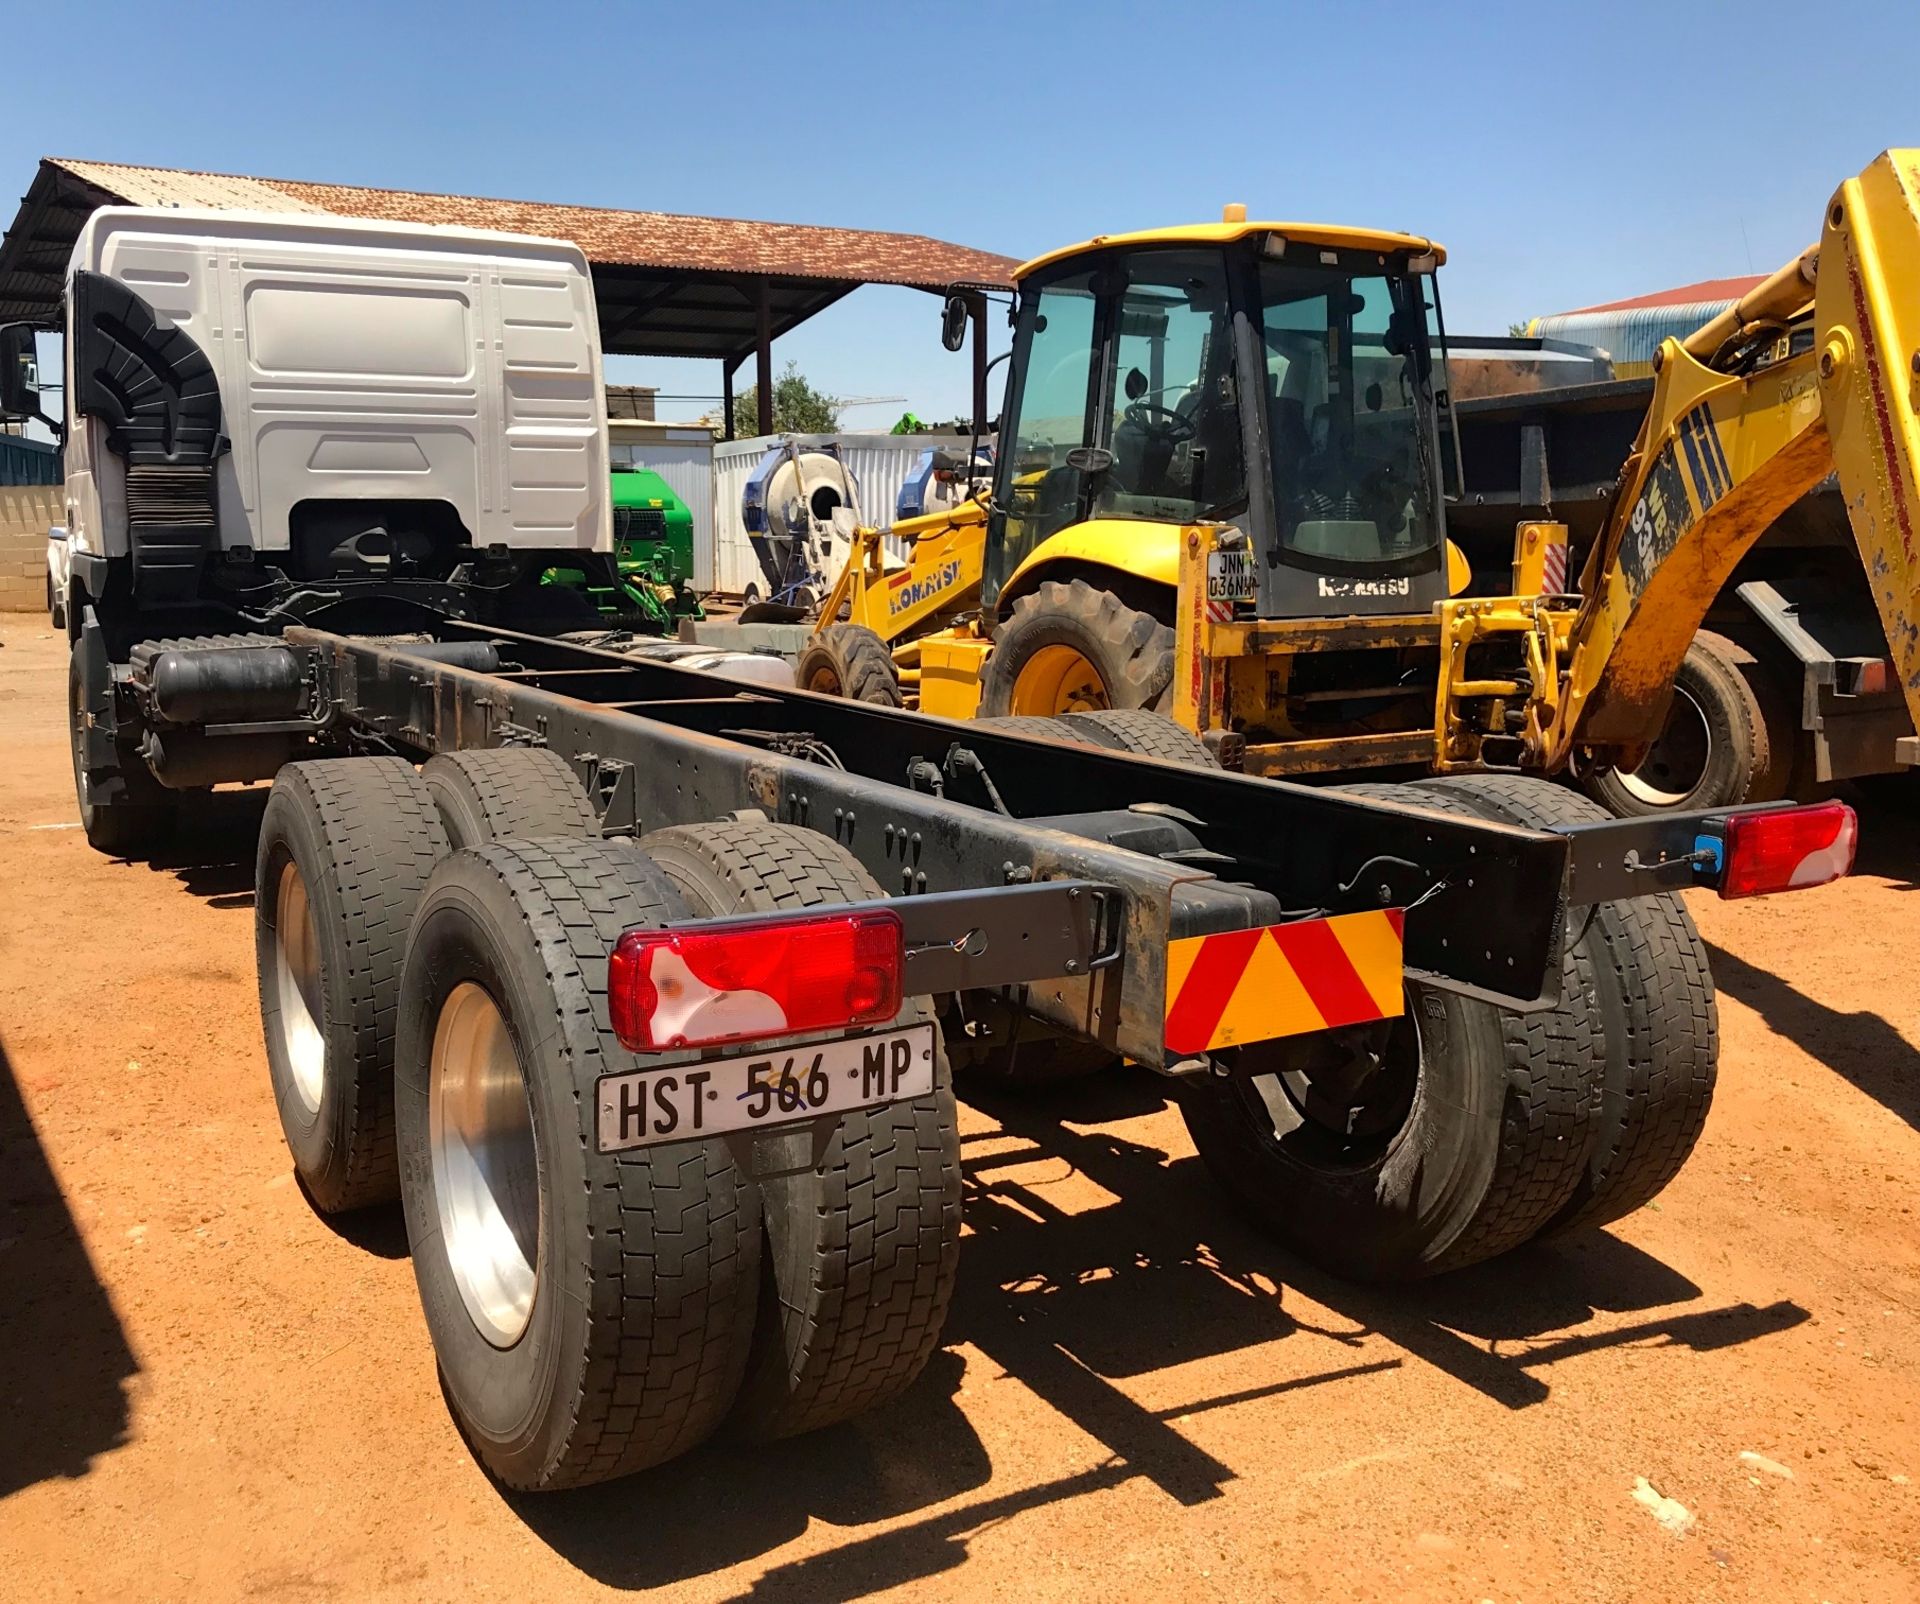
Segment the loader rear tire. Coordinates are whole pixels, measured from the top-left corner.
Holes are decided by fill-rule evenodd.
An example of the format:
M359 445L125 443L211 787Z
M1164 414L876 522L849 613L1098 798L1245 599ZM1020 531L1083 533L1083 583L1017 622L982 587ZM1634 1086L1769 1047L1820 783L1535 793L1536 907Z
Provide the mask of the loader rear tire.
M518 747L453 751L433 757L421 770L421 777L436 806L452 850L475 847L498 838L530 839L572 836L599 836L599 822L569 763L551 748Z
M922 1371L938 1342L957 1273L960 1221L960 1176L957 1113L944 1054L937 1049L933 1092L919 1099L850 1111L840 1117L811 1165L760 1180L766 1239L766 1264L753 1351L731 1422L740 1435L764 1441L836 1423L899 1396ZM667 874L695 916L707 917L871 900L884 893L846 849L817 832L761 819L669 827L644 837L639 846ZM933 1019L925 999L909 999L895 1020L897 1026Z
M1581 1181L1594 1135L1598 1099L1589 1069L1597 1049L1586 1009L1521 1013L1409 981L1402 1020L1241 1048L1237 1074L1183 1082L1182 1111L1203 1161L1249 1214L1298 1251L1336 1274L1359 1280L1411 1280L1463 1267L1522 1245L1553 1221ZM1380 1055L1364 1102L1346 1111L1350 1137L1313 1113L1312 1076L1323 1067L1336 1077L1353 1063L1332 1055L1360 1046ZM1475 811L1462 798L1412 795L1405 786L1363 783L1342 790L1462 815ZM1590 966L1578 949L1564 955L1562 986L1584 993L1591 985Z
M672 1054L636 1062L608 1029L607 955L624 929L654 928L687 915L670 881L627 841L493 841L444 859L420 899L401 986L394 1078L405 1215L415 1277L451 1413L482 1465L509 1488L539 1490L584 1486L661 1463L700 1443L723 1421L739 1387L751 1342L762 1259L755 1186L738 1172L723 1138L669 1141L608 1153L599 1148L597 1080L606 1073L675 1067Z
M1042 582L1034 592L1017 598L995 636L982 679L980 711L986 716L1021 715L1053 716L1069 712L1145 708L1163 710L1172 699L1175 636L1172 628L1149 613L1132 609L1112 592L1076 579Z
M1594 905L1590 922L1580 915L1594 987L1585 997L1591 1030L1604 1054L1598 1133L1583 1177L1544 1231L1555 1233L1604 1224L1644 1206L1676 1176L1696 1145L1708 1115L1717 1073L1717 1014L1713 982L1703 946L1681 898L1672 892ZM1469 797L1484 813L1506 822L1537 827L1602 821L1605 811L1559 786L1526 777L1474 775L1421 782L1420 788ZM1560 1007L1579 1006L1570 994Z
M394 1043L402 961L413 913L434 866L448 851L446 836L427 790L410 764L395 756L295 762L279 770L264 810L256 854L255 899L256 962L268 1067L285 1139L312 1204L327 1215L390 1201L398 1190L393 1115Z
M796 683L805 690L885 707L900 707L905 704L897 670L886 644L874 630L858 625L836 622L810 637L796 664Z
M1715 632L1698 631L1675 678L1673 695L1661 733L1635 770L1608 769L1589 776L1583 782L1588 795L1616 816L1629 817L1775 800L1786 793L1798 732L1785 701L1759 662L1740 645Z

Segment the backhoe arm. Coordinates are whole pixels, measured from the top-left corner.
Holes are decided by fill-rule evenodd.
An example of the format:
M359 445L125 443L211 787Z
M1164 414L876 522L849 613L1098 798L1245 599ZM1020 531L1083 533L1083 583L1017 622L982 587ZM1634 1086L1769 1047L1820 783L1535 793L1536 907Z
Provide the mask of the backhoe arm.
M1820 243L1685 341L1664 341L1658 356L1654 398L1625 468L1609 519L1589 555L1552 717L1539 728L1539 761L1558 770L1578 751L1589 760L1632 764L1658 729L1686 648L1739 560L1792 503L1837 469L1848 513L1915 725L1920 728L1920 567L1915 526L1920 493L1920 151L1889 151L1836 192ZM1745 358L1812 308L1816 324L1813 349L1748 373Z

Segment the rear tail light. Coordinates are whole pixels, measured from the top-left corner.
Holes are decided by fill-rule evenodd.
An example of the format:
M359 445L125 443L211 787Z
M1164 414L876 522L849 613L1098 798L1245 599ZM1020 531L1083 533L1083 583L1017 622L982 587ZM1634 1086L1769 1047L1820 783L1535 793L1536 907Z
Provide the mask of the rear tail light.
M825 1029L889 1022L901 1008L905 942L899 917L882 909L701 925L678 930L630 931L622 935L609 959L609 1008L614 1035L631 1051L642 1052L761 1039Z
M1851 872L1859 832L1854 809L1838 801L1810 806L1732 815L1726 820L1725 851L1719 894L1727 900L1828 884Z

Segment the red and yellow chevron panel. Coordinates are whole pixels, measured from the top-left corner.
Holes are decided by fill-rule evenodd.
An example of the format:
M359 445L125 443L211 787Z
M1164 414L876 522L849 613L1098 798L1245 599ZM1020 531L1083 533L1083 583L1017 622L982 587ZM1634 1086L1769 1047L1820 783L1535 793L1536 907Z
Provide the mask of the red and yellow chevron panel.
M1241 1044L1397 1016L1403 1012L1402 965L1404 911L1394 908L1175 940L1168 947L1165 1036L1168 1050L1188 1056Z

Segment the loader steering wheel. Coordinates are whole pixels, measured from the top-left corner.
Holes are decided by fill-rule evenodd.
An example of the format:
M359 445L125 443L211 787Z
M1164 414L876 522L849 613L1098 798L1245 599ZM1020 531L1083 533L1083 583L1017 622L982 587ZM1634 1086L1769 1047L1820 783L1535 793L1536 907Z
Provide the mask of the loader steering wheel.
M1139 428L1168 446L1177 445L1194 438L1198 432L1193 418L1170 407L1142 401L1128 403L1122 415L1123 422Z

